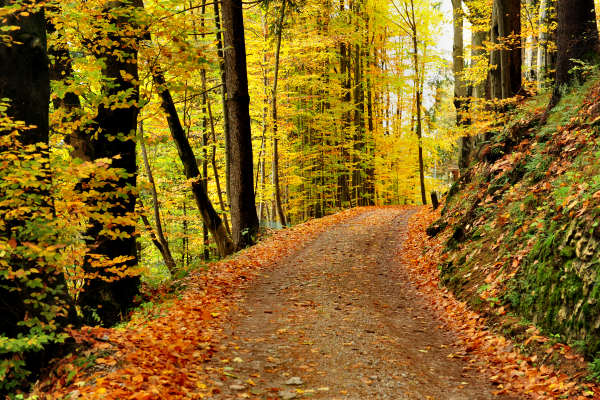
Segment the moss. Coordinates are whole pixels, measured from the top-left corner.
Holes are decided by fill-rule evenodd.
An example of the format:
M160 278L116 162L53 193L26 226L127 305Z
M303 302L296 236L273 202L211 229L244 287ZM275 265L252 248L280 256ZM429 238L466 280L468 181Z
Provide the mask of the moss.
M560 256L564 259L572 259L575 255L575 250L573 247L569 246L564 246L560 251Z

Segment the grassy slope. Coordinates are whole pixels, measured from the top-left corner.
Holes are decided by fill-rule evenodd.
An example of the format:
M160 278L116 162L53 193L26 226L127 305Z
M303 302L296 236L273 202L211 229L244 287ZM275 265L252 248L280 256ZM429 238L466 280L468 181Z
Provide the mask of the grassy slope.
M546 334L575 345L591 358L600 358L600 218L600 83L594 79L566 94L561 102L553 111L545 124L539 123L547 97L535 98L521 105L513 113L508 124L483 146L478 161L450 191L439 225L444 226L450 236L446 244L442 273L443 280L461 298L478 307L500 315L509 312L504 319L513 334L518 334L520 322L532 321L543 329Z

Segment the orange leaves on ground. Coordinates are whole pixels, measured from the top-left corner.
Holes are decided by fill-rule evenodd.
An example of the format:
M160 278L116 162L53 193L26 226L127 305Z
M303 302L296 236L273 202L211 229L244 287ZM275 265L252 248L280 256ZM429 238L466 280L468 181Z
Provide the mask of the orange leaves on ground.
M537 356L528 356L518 351L510 340L489 330L484 317L469 309L466 303L458 301L447 289L441 287L438 268L444 241L443 235L429 240L424 230L440 215L429 208L423 208L411 219L408 237L399 255L408 269L413 279L437 316L449 328L458 333L459 339L458 344L463 350L462 354L451 354L452 358L456 357L461 358L469 354L480 360L476 365L491 377L490 379L498 386L497 394L510 394L518 398L549 399L564 398L581 400L595 398L600 398L600 387L584 384L580 384L576 377L570 377L550 366L538 364ZM578 358L567 345L560 344L549 347L548 352L558 352L567 359ZM533 341L543 343L549 341L533 327L527 331L531 336L525 341L526 345ZM501 308L495 311L499 314L504 314L505 310ZM494 281L498 278L491 276L489 281Z
M58 377L51 382L47 382L37 391L40 398L49 399L59 399L71 393L71 398L100 399L175 399L180 398L201 399L219 391L218 387L213 387L204 373L203 363L217 352L218 345L223 336L221 327L228 312L239 298L242 287L261 271L301 248L314 237L331 226L361 213L363 209L354 209L317 220L312 220L293 228L278 231L255 246L239 253L236 257L212 264L207 272L199 272L187 278L188 289L157 318L151 321L133 318L126 327L121 329L87 328L69 332L77 342L90 342L95 345L88 359L94 354L99 355L94 364L85 371L81 369L75 374L60 373L66 365L72 365L75 356L65 359L57 371Z

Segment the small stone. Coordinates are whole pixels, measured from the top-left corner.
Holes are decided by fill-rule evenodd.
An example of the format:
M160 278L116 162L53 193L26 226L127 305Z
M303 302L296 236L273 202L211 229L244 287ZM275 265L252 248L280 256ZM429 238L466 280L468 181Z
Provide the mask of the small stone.
M378 377L375 375L371 376L368 378L374 381L378 380Z
M295 393L291 391L280 391L278 394L282 400L289 400L294 399L297 397L296 393Z
M301 385L304 383L300 377L292 377L286 381L285 384L288 385Z
M230 385L229 387L231 390L240 391L244 390L246 387L245 385L237 384L232 384L234 385Z

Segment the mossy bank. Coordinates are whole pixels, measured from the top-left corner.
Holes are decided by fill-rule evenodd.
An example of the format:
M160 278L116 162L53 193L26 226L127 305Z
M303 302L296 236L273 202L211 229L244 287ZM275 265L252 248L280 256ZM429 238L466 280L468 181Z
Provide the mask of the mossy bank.
M448 237L441 267L444 281L461 298L480 308L507 311L513 318L536 324L547 334L578 346L591 359L600 358L600 223L600 81L593 79L567 93L546 119L544 113L548 96L531 99L511 111L508 123L495 131L487 133L470 167L448 193L441 219L429 230L432 235L444 230Z

